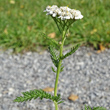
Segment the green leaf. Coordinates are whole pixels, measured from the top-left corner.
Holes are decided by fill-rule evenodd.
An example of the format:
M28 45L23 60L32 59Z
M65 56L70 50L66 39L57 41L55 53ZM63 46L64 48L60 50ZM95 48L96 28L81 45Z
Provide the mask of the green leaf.
M59 102L57 103L59 104L64 102L65 101L61 101Z
M85 110L92 110L90 106L86 106L85 104Z
M58 67L59 59L56 52L55 47L52 45L50 45L49 48L49 53L50 51L52 61L56 67Z
M53 72L55 72L56 74L56 72L53 67L51 67Z
M49 37L43 33L44 38L48 41L48 45L52 45L57 49L59 49L59 45L60 46L58 42L55 40Z
M93 110L108 110L106 108L102 107L94 107Z
M77 44L75 47L71 48L71 51L62 56L60 59L62 59L62 60L71 55L79 48L80 44Z
M64 67L65 66L61 66L60 72L62 72Z
M21 93L24 95L19 97L18 96L15 100L14 98L14 102L24 102L29 101L33 99L37 99L38 97L42 100L44 98L49 99L58 103L59 104L63 102L60 97L60 95L56 96L52 96L51 94L47 93L41 89L40 90L34 89L36 90L32 90Z
M89 106L86 106L85 104L85 109L84 110L108 110L106 108L102 107L93 107L93 109Z

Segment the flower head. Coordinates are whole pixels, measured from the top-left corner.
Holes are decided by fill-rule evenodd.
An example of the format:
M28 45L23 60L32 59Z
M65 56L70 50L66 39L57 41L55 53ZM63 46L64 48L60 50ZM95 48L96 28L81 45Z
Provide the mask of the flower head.
M52 17L56 17L62 19L60 20L65 20L68 19L66 20L71 19L75 19L73 20L82 19L83 18L83 14L82 16L81 13L79 10L71 9L66 6L63 6L59 8L58 6L54 5L52 6L47 6L45 10L43 11L48 13L45 15L51 15Z

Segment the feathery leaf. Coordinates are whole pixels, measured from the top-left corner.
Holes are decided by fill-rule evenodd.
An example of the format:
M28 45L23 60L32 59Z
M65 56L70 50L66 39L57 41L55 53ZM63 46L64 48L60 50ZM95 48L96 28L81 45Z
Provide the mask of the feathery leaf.
M94 107L93 110L108 110L106 108L102 107Z
M61 65L60 72L62 72L64 67L64 66Z
M58 103L58 104L63 102L60 97L60 95L56 96L52 96L51 94L47 93L41 89L40 90L34 89L36 90L32 90L25 92L21 93L24 95L19 97L18 97L13 101L16 102L25 102L29 100L29 101L33 99L37 99L38 97L42 100L44 98L49 99Z
M58 57L54 46L50 45L49 48L49 53L50 51L52 61L57 68L58 66L59 58Z
M93 109L89 106L86 106L85 104L85 109L84 110L108 110L106 108L102 107L93 107Z
M51 38L44 34L43 33L44 38L48 41L48 45L52 45L57 49L59 49L60 46L58 42L55 40Z
M62 56L60 59L62 59L62 60L71 55L79 48L80 44L77 44L75 47L71 48L71 51Z
M55 69L52 67L51 67L53 72L57 73L56 72Z

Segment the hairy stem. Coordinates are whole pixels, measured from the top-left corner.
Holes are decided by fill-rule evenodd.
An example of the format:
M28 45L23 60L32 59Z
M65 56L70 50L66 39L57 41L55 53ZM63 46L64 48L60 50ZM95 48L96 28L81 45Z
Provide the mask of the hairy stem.
M62 59L60 59L58 65L56 77L55 84L54 92L54 96L57 96L57 88L59 76L60 71L61 67ZM62 57L63 49L63 47L65 39L65 31L63 31L62 42L60 47L60 51L59 58ZM58 110L58 104L55 102L54 101L55 106L55 110Z

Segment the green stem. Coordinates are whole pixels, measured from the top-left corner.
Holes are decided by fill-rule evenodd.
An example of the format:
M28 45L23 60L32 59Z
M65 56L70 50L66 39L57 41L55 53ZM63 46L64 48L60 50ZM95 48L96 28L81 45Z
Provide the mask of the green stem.
M58 29L60 32L61 34L61 30L58 24L58 22L56 18L52 17L56 24Z
M55 110L58 110L58 106L57 102L54 102L55 108Z
M60 58L59 61L57 71L55 83L54 94L54 96L57 96L57 88L59 76L60 71L61 67L62 60ZM63 49L63 47L65 39L65 31L63 31L62 42L60 47L60 51L59 58L62 57ZM58 110L58 104L55 102L54 101L55 106L55 110Z

